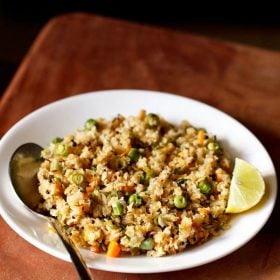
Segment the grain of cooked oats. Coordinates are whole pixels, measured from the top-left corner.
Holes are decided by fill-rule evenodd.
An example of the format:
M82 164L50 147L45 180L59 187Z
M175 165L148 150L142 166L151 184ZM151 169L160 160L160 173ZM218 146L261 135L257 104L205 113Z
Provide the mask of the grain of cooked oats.
M229 217L225 212L229 193L230 177L230 162L215 138L204 130L197 129L185 121L178 125L171 124L158 115L141 110L138 116L126 117L119 115L111 120L94 119L94 123L98 123L98 127L91 122L82 129L76 130L72 135L68 135L49 145L43 152L44 161L38 173L39 189L44 201L39 207L47 210L67 227L74 242L79 246L93 249L97 252L106 251L111 241L119 242L122 253L139 254L145 253L150 256L160 256L177 253L192 245L199 244L220 233L228 225ZM208 187L203 187L201 182L207 182ZM57 191L57 182L59 182L59 191Z

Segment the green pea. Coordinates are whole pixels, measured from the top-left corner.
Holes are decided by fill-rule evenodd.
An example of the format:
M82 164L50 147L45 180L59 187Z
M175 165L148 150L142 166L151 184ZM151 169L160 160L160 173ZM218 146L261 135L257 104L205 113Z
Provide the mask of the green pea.
M87 120L84 125L85 130L89 130L93 128L92 127L96 126L94 127L98 128L98 124L96 120L91 118Z
M158 215L156 215L153 219L154 224L158 226L159 225L158 220Z
M207 146L208 150L215 152L219 151L221 150L220 145L216 142L209 142Z
M146 170L145 168L145 178L147 181L151 181L150 180L154 174L152 169L147 168Z
M59 143L63 141L63 138L57 137L56 137L50 142L54 144L55 144Z
M139 150L135 148L131 148L128 154L128 156L130 160L130 162L134 163L137 162L140 156Z
M58 183L62 182L61 178L56 177L52 179L53 184L54 183Z
M45 149L41 151L41 157L44 158L45 158L51 155L51 153L49 149Z
M140 183L143 184L145 183L145 173L144 172L139 175L140 179Z
M127 167L128 164L125 158L118 156L114 156L109 162L109 167L112 169L118 171L116 170L121 170Z
M180 166L182 167L178 167L174 169L174 173L177 175L183 175L185 173L186 167L184 166Z
M117 190L112 190L110 194L111 197L118 197L118 193Z
M53 171L61 171L62 169L62 167L59 161L55 160L53 160L50 165L50 170Z
M149 169L150 168L145 168L145 172L140 175L140 183L144 185L144 186L148 186L151 178L152 178L153 174L153 170Z
M170 141L167 137L163 137L161 143L162 147L163 146L167 145Z
M77 185L81 185L84 181L84 175L77 172L76 172L72 174L71 178L73 183Z
M130 195L129 200L128 199L129 204L132 204L137 207L138 205L139 207L142 203L142 199L139 195L135 194L131 194L133 195Z
M53 151L55 155L60 156L67 156L68 154L68 146L64 143L58 143L56 144L55 145Z
M140 249L142 250L149 251L147 250L152 250L154 246L154 242L153 238L150 237L146 239L141 242Z
M166 138L168 137L163 137L161 141L159 142L153 143L152 146L153 149L160 149L164 147L169 143L171 142L170 139Z
M61 223L62 219L62 215L63 214L59 213L57 215L58 222L59 220Z
M159 126L160 122L160 119L158 115L151 113L150 113L146 116L145 120L145 124L146 122L147 127L151 128L155 128Z
M175 195L174 198L174 204L176 208L181 209L185 208L187 205L187 201L185 197L181 195Z
M123 215L124 211L123 206L120 201L117 201L116 203L112 205L113 215L115 216L119 216Z
M206 180L204 180L200 182L198 186L201 193L205 194L206 195L210 195L212 192L212 184Z

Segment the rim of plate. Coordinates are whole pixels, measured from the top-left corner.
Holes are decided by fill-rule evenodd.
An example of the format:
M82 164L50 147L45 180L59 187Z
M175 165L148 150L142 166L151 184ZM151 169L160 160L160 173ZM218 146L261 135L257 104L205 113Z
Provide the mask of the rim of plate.
M118 95L117 99L122 101L126 107L126 115L138 113L139 109L133 109L131 106L137 104L138 108L143 108L150 107L159 108L160 104L159 100L164 100L164 103L177 104L188 107L198 107L200 112L202 110L208 111L217 117L235 126L248 136L260 150L260 152L264 158L269 171L269 178L267 178L270 189L265 202L261 209L254 209L247 212L239 217L234 216L232 220L234 224L242 219L242 216L254 218L259 213L263 214L261 220L257 220L257 227L248 234L240 239L231 236L229 228L218 237L213 238L202 245L197 246L175 255L158 258L154 258L145 256L127 257L112 259L92 253L87 250L81 250L89 267L106 271L133 273L153 273L173 271L191 268L215 261L229 254L243 246L257 234L265 224L269 218L273 210L275 204L277 193L277 183L276 172L272 161L268 153L265 148L259 140L251 131L238 121L224 112L205 103L186 97L164 92L146 90L124 89L106 90L89 92L64 98L53 102L39 108L24 117L11 127L3 137L0 142L0 158L9 158L12 152L7 149L12 142L14 136L21 136L26 142L30 141L28 134L22 135L21 129L30 122L36 122L36 118L56 110L62 107L69 106L78 101L85 101L88 99L94 99L98 102L104 102L104 99L117 101L114 95ZM0 213L8 225L22 237L36 247L56 257L69 262L70 258L64 249L51 246L47 243L37 239L36 232L31 233L26 231L13 217L13 213L9 208L9 202L5 202L1 195L0 196ZM5 189L12 190L16 206L25 209L23 217L27 217L38 223L38 217L34 215L27 209L16 195L10 183ZM215 253L215 246L229 237L234 241L232 245L228 246L225 250ZM199 250L204 250L206 248L215 254L191 262L190 255L200 257ZM6 180L0 177L0 183L7 183L7 162L0 161L0 174L6 175ZM166 106L167 115L175 114L176 121L190 118L179 116L170 106ZM107 110L119 108L118 104L109 104ZM4 189L0 188L0 194L8 194ZM152 102L147 106L141 107L141 105L147 105L147 99ZM36 228L37 232L45 230ZM74 125L71 132L76 128ZM163 115L161 109L159 114ZM54 135L49 135L49 139ZM190 261L186 262L187 257ZM114 116L114 113L109 115Z

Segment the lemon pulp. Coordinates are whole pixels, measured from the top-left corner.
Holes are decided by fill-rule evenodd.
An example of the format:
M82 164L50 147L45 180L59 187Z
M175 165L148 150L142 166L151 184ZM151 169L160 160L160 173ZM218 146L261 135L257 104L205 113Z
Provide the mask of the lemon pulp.
M248 210L254 206L260 201L264 194L265 190L265 184L263 179L258 169L252 165L242 159L236 158L234 167L233 174L230 186L228 204L227 203L226 213L239 213Z

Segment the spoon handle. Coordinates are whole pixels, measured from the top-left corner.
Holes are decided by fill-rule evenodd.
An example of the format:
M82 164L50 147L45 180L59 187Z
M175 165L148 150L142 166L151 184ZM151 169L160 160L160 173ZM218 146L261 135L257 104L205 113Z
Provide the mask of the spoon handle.
M48 217L49 222L50 222L58 234L63 243L71 258L74 264L79 276L81 280L93 280L93 278L89 269L86 265L78 249L71 239L70 239L65 231L64 227L61 224L57 219L50 217Z

